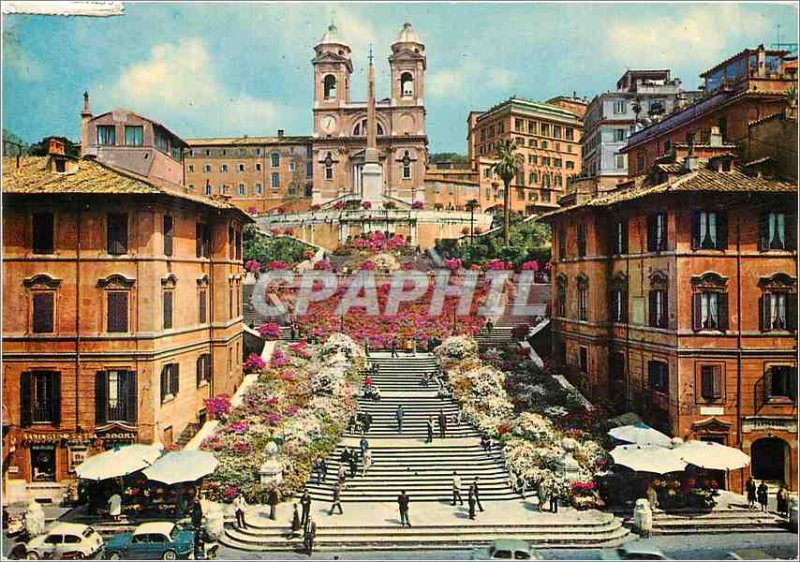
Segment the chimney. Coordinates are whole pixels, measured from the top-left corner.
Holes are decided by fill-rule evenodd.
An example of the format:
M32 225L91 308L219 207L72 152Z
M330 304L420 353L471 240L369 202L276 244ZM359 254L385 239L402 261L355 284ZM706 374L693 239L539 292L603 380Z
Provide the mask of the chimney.
M65 155L65 147L63 142L58 140L52 137L49 141L49 148L48 152L50 156L58 155L62 156Z
M279 139L284 137L284 129L278 129L277 134Z
M690 172L696 170L698 167L699 161L695 154L695 133L690 133L687 143L688 145L688 150L686 156L684 157L683 168L684 172Z
M92 114L90 110L89 96L88 91L85 91L83 95L84 99L83 109L81 113L81 128L80 151L81 158L88 152L89 146L89 122L92 118Z
M718 126L712 126L710 130L709 141L709 145L713 147L718 147L722 146L723 142L722 136L720 130Z

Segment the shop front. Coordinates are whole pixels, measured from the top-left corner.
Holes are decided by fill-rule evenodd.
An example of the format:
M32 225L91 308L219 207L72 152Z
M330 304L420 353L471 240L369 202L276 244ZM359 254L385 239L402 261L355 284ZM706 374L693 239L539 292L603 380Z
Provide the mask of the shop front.
M744 438L743 450L751 456L750 475L757 481L766 481L775 485L783 483L787 485L791 491L798 491L797 472L797 418L789 417L752 416L743 418L742 425L742 430Z

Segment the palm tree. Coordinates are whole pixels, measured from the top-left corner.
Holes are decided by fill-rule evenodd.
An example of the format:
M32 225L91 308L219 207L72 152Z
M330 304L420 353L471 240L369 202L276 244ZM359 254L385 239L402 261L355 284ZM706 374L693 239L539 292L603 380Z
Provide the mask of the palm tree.
M510 209L510 183L517 176L520 166L520 161L519 156L516 152L517 147L514 141L507 140L498 147L498 160L492 167L495 173L503 180L504 186L504 211L503 234L504 245L508 247L509 241Z

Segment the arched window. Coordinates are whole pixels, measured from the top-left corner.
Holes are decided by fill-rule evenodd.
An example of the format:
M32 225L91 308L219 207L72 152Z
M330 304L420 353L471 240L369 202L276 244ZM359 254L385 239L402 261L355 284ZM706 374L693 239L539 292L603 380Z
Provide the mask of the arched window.
M335 98L337 94L336 89L336 77L333 75L326 75L324 78L323 83L324 99L328 100Z
M588 321L589 295L589 282L587 277L582 273L577 276L578 296L578 319L584 321Z
M325 180L333 180L333 162L332 157L330 152L328 152L325 159L324 163L325 169Z
M530 172L529 174L529 178L528 183L531 185L535 185L537 182L537 176L536 172Z
M402 73L400 78L401 94L402 97L412 97L414 94L414 89L413 78L412 74L408 72Z
M402 159L402 179L411 179L411 160L408 149L406 150Z
M274 169L275 168L280 166L280 154L276 152L275 152L271 154L271 165Z
M548 174L544 173L542 176L542 185L545 189L550 187L550 178Z
M361 121L357 122L353 129L353 136L367 136L367 119L362 119ZM384 136L384 129L379 121L377 124L377 136Z

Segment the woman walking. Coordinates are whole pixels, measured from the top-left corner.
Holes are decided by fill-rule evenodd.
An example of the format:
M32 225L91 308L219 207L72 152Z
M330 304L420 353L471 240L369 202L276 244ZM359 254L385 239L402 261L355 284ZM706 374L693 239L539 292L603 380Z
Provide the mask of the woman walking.
M758 486L757 493L758 501L761 507L761 511L766 512L768 511L768 487L764 481L762 480L761 484Z

